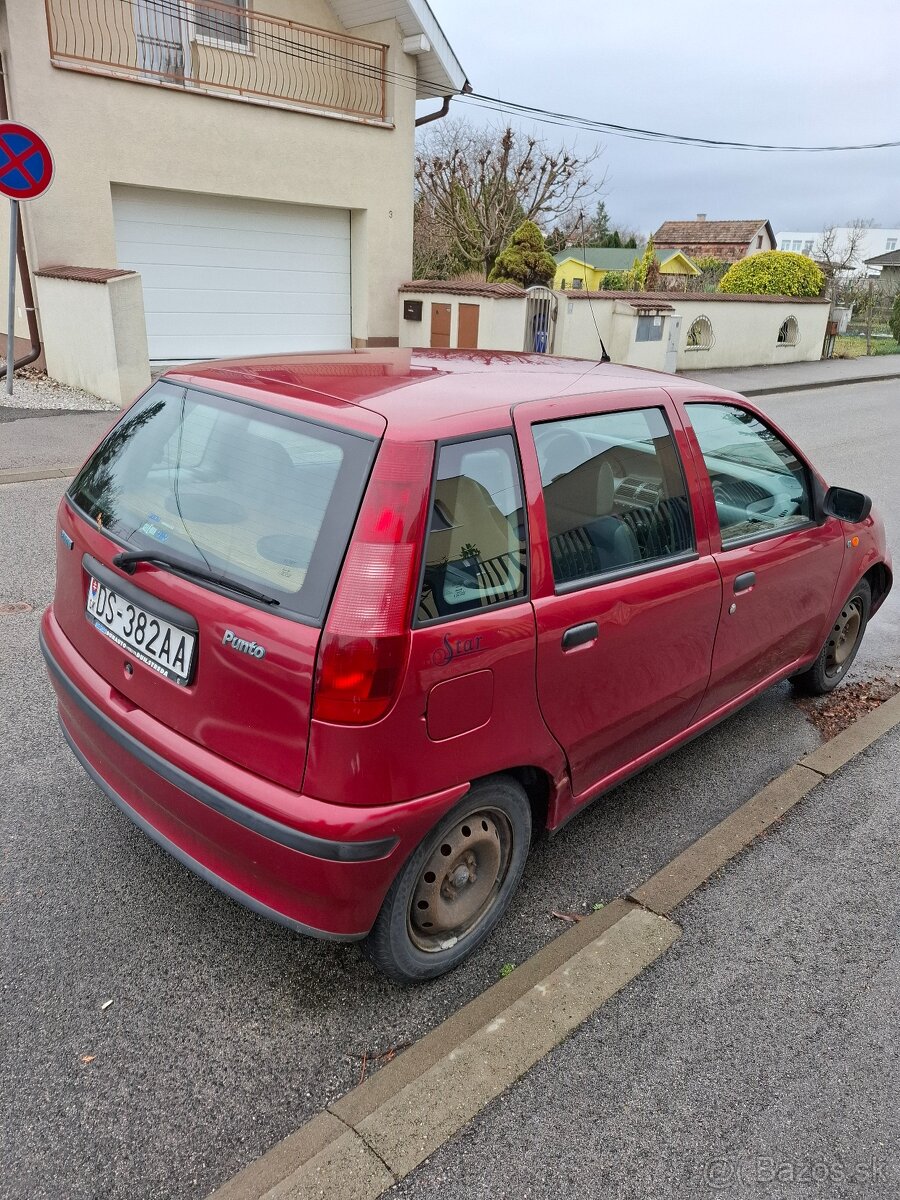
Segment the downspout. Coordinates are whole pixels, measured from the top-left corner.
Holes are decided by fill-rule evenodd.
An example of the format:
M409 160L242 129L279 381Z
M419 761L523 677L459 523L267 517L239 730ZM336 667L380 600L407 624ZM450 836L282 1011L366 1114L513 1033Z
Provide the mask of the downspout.
M452 97L448 95L443 98L440 109L415 119L415 127L419 127L443 118L448 114Z
M415 126L419 127L448 116L452 95L447 95L443 97L441 108L436 111L415 119ZM467 79L462 89L462 94L472 93L472 88Z
M13 362L13 372L36 361L40 356L42 351L24 235L24 222L20 219L18 225L17 250L17 260L25 307L31 348L22 358ZM6 76L0 59L0 120L9 121L9 111L6 90ZM7 348L7 363L0 368L0 380L7 376L9 354L15 354L15 345Z

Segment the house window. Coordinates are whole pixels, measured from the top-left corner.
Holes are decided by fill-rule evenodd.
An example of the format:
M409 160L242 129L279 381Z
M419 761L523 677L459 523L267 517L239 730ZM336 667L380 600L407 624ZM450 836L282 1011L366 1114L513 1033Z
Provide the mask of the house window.
M638 315L635 342L646 342L661 341L663 320L660 315Z
M889 238L886 242L886 251L890 252L895 250L897 246L897 238Z
M248 47L249 41L248 26L246 17L247 7L247 0L216 0L209 4L198 2L194 3L194 24L196 36L201 39L244 49Z
M705 316L697 316L688 329L686 344L686 350L710 350L714 344L714 335L710 320Z
M804 242L803 247L802 253L807 256L812 256L813 242L812 240L808 240Z
M789 316L781 325L778 333L777 342L777 346L794 346L798 345L800 338L798 322L793 316Z
M761 249L763 242L763 238L761 234L759 234L756 241L757 249Z
M583 289L584 283L583 278L579 277L575 277L572 281L572 289L577 290Z
M800 252L802 244L800 240L794 240L792 244L792 248L794 252Z

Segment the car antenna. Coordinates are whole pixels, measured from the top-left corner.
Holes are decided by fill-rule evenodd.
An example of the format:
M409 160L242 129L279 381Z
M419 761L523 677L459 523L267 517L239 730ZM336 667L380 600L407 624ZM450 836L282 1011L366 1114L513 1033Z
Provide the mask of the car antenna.
M587 289L587 298L589 307L597 335L601 348L601 354L600 363L607 363L611 361L610 355L607 352L599 328L591 297L590 289ZM586 240L583 210L580 215L581 230L582 236L582 247L585 270L585 282L587 279L586 244Z

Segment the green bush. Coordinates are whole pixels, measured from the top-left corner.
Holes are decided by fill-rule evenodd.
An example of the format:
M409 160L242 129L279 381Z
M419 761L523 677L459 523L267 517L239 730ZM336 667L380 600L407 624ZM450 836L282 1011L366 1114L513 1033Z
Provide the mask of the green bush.
M719 291L724 293L758 295L782 295L796 297L807 297L818 296L822 291L825 280L823 272L811 259L801 254L775 250L758 253L740 260L730 267L719 283Z
M550 285L556 273L556 262L546 249L545 239L539 228L534 222L526 220L513 233L507 245L498 256L488 278L490 282L509 282L525 287L541 284Z
M900 342L900 292L894 299L889 318L888 323L894 339Z
M630 272L610 270L604 273L600 285L601 289L605 291L622 291L629 290L630 286L629 278Z

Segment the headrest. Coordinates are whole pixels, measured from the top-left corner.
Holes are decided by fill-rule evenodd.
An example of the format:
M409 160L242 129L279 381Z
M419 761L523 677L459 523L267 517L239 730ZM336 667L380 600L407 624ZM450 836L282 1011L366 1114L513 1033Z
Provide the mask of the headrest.
M598 473L596 504L598 516L607 516L612 513L615 501L615 481L613 472L609 463L603 462Z

